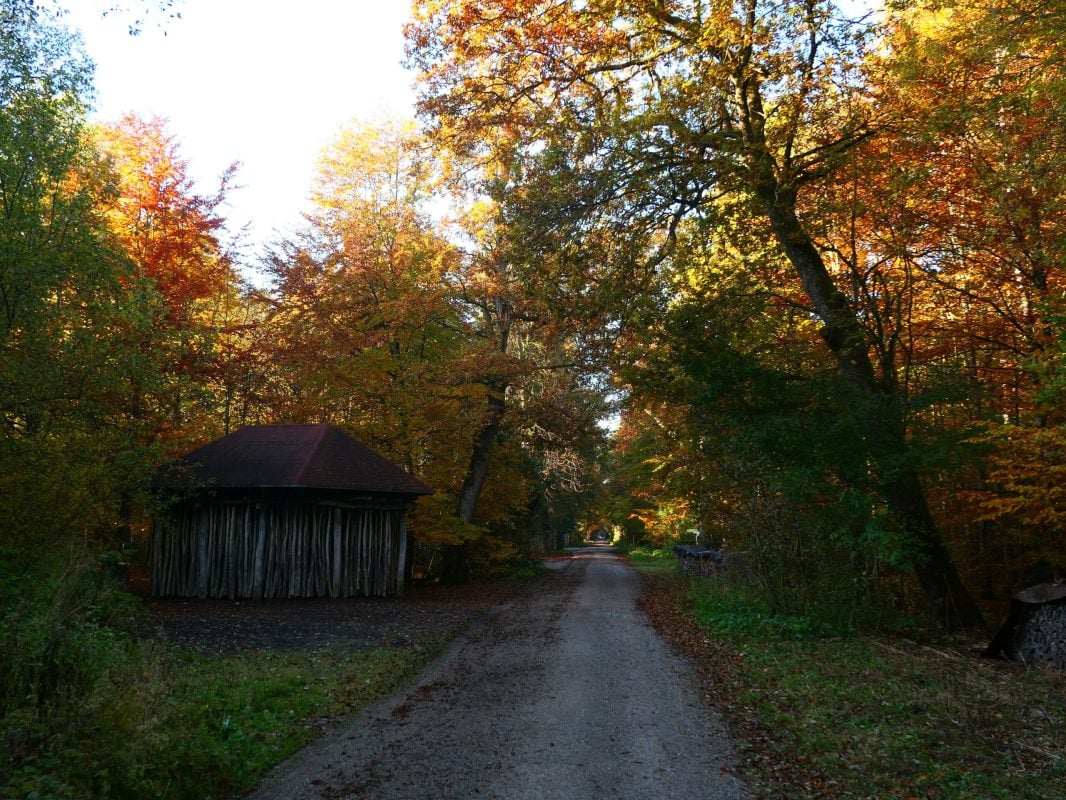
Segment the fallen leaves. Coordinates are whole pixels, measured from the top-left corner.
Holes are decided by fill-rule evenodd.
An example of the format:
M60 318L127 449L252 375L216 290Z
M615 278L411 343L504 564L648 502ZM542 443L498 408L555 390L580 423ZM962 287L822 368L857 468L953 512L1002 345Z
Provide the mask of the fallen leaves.
M701 678L704 699L727 717L741 751L742 777L764 798L782 798L813 800L836 797L832 783L825 775L806 765L788 749L787 744L760 722L744 696L752 690L739 679L739 666L746 653L728 647L724 642L711 636L685 609L685 583L669 577L645 574L638 605L657 632L676 647L697 669Z

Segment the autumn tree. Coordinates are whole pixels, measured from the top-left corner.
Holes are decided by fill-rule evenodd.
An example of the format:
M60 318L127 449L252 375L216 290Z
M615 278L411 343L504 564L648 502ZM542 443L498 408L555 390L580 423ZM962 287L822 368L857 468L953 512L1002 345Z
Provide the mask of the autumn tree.
M124 395L125 411L142 444L161 445L170 456L223 432L220 412L226 372L234 358L225 352L229 340L235 339L245 310L232 260L222 240L224 221L219 213L234 166L226 172L215 195L208 197L197 192L177 142L159 118L143 120L130 113L115 123L95 126L92 140L112 178L115 193L101 203L112 248L124 255L134 269L134 281L149 288L156 318L150 330L130 342L150 368L148 381L131 380ZM133 496L127 493L121 501L121 538L132 544Z
M806 189L837 169L842 158L881 127L880 114L865 101L860 65L868 37L864 26L843 17L832 4L812 0L774 4L751 0L740 3L488 3L454 0L425 4L409 30L411 59L422 71L421 106L441 136L474 153L485 133L505 126L520 132L542 165L543 179L531 190L541 197L538 233L570 242L571 251L609 231L617 235L628 229L656 230L645 266L670 245L683 218L713 214L713 197L738 194L785 255L838 369L864 399L867 417L862 443L877 473L878 488L896 521L913 540L913 567L929 601L930 613L944 624L970 624L979 617L939 536L916 470L908 464L905 413L897 395L896 373L877 368L859 310L837 283L801 207ZM603 265L591 246L581 254L584 263ZM542 213L549 197L555 213Z
M198 311L197 303L225 294L235 282L232 261L221 240L224 223L219 211L237 165L228 168L214 196L200 195L188 173L188 162L181 156L177 139L166 130L165 122L157 117L145 120L130 113L115 123L100 125L95 132L96 145L108 159L116 177L116 196L107 213L110 228L117 242L147 279L153 282L165 302L167 319L176 325L189 325Z
M159 118L144 120L129 114L116 123L98 126L93 133L96 145L115 175L116 193L106 210L107 225L114 243L135 266L139 278L150 283L159 299L162 319L152 338L142 343L146 356L161 358L169 385L135 399L134 413L153 418L158 429L168 428L172 437L194 419L210 431L216 427L204 418L214 416L212 385L219 363L219 350L234 315L239 315L239 285L232 259L223 241L224 221L220 213L235 166L223 176L218 190L211 196L201 194L194 185L176 139Z
M483 194L443 189L441 154L431 151L410 123L350 124L322 154L312 193L313 207L301 232L276 246L266 265L276 284L267 300L273 306L262 343L268 374L262 398L274 418L329 421L344 426L430 483L439 493L419 504L410 527L424 546L419 555L444 555L436 564L450 580L465 580L471 567L486 570L530 548L530 536L518 523L546 492L561 499L567 468L580 469L553 415L565 407L589 427L594 415L577 411L592 404L573 403L565 379L545 376L549 366L567 362L534 332L533 304L509 272L498 208Z
M906 265L938 311L929 315L927 339L939 342L941 363L951 361L981 391L953 423L979 429L973 440L986 448L986 459L963 478L945 484L942 500L983 588L992 594L1016 591L1019 581L1047 580L1064 568L1059 520L1064 509L1053 476L1064 467L1056 442L1062 442L1064 418L1047 391L1060 368L1056 358L1066 287L1062 270L1066 189L1064 165L1063 18L1042 3L992 3L980 7L958 3L918 4L891 16L890 54L875 63L881 102L900 108L899 122L886 132L880 158L883 180L880 201L863 203L879 228L893 232L878 248Z
M444 180L454 212L452 235L462 253L455 276L456 299L466 311L471 343L479 364L475 379L485 392L485 409L476 433L457 503L457 517L469 524L480 514L491 461L503 442L519 441L527 459L531 519L538 548L559 537L547 531L558 526L561 513L573 524L576 498L593 461L597 440L596 415L604 405L589 388L594 375L577 340L587 327L585 318L570 315L557 303L559 288L549 280L539 280L527 267L533 252L524 235L524 224L509 202L514 188L523 184L526 165L517 143L505 135L485 144L485 151L475 156L438 139L432 143L442 154ZM455 578L463 578L468 554L459 548L447 552L447 572Z
M129 383L151 381L153 365L142 360L138 340L148 335L156 321L151 286L140 280L123 253L111 246L100 207L113 197L110 174L102 167L85 133L85 112L92 69L73 36L32 3L0 3L0 359L0 464L4 544L24 548L62 545L74 534L107 536L121 498L137 488L151 465L124 412Z
M297 235L277 244L265 265L275 284L266 300L271 308L261 341L261 357L268 368L260 399L274 420L326 421L346 428L445 494L420 504L420 515L413 524L432 545L460 540L465 531L454 523L454 488L462 479L461 454L467 452L472 418L480 414L482 391L471 382L466 320L451 294L449 279L456 262L456 250L442 237L426 210L431 173L412 124L389 121L378 123L350 123L322 153L312 192L313 208Z

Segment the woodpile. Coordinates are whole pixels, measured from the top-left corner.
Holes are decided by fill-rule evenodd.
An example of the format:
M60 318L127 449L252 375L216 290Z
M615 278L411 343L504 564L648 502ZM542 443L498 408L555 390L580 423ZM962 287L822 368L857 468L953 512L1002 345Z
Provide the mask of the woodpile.
M743 554L729 553L695 547L696 546L677 544L673 549L679 564L685 572L702 577L715 577L734 576L744 572L746 565Z
M276 505L248 503L186 503L172 510L169 516L155 523L150 546L151 588L153 595L237 598L267 598L381 596L395 593L402 578L406 537L404 508L351 508L311 503Z
M1008 617L985 651L986 656L996 658L1006 658L1020 661L1028 665L1066 672L1066 584L1040 584L1018 593L1012 598Z

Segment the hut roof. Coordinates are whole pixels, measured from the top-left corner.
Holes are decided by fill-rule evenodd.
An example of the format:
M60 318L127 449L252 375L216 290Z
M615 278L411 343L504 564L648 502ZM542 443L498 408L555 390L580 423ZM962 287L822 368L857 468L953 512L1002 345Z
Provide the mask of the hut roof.
M216 488L316 488L405 495L429 495L434 490L338 428L328 425L262 425L245 427L210 443L161 468L151 483L160 488L194 488L205 486Z

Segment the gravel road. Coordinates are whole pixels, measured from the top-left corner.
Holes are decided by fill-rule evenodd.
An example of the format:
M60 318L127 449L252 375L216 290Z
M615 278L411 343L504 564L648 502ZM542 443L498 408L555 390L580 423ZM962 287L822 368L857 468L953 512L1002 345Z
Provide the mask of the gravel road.
M396 800L467 798L596 800L678 798L748 798L750 793L732 774L731 745L723 725L705 704L684 663L670 651L635 608L640 578L611 551L591 548L550 563L550 573L477 622L414 685L356 715L268 775L252 797L258 800L291 800L295 798L358 798Z

